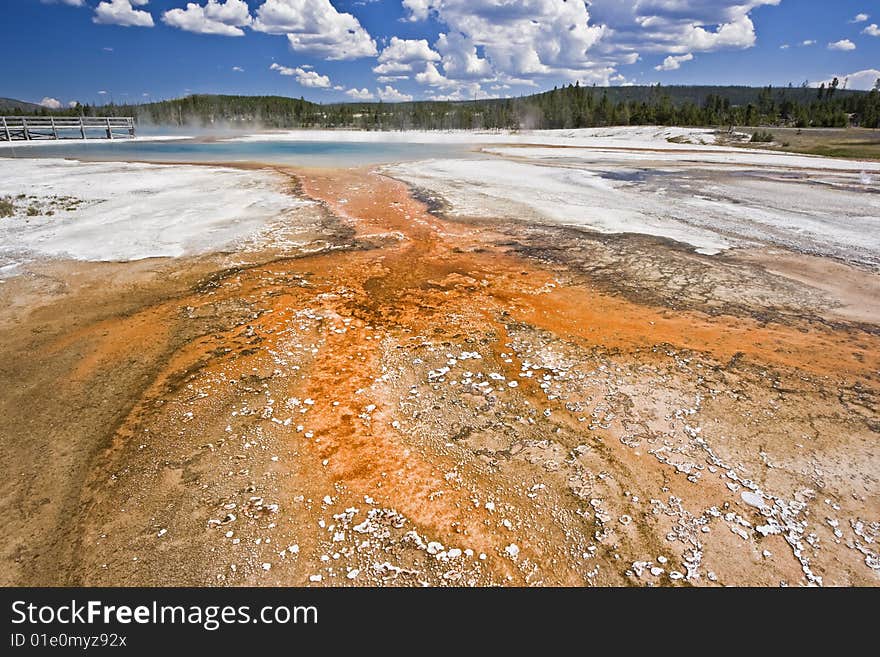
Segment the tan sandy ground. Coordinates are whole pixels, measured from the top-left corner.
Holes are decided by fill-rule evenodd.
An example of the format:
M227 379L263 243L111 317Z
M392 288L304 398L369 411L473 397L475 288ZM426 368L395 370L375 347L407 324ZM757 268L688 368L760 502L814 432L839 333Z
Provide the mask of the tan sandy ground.
M43 263L0 287L1 443L5 465L0 494L4 533L1 571L3 584L168 585L547 585L878 584L880 339L876 274L823 260L753 251L710 259L661 240L441 219L398 182L366 170L288 172L300 193L322 202L313 212L319 253L291 250L121 264Z

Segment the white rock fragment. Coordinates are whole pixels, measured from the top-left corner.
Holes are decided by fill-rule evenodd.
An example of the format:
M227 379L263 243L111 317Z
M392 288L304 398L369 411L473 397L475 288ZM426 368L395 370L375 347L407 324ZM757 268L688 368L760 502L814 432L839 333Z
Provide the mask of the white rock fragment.
M758 493L751 491L743 490L740 495L743 501L749 505L758 508L764 508L766 505L762 496Z
M730 526L730 531L740 536L744 540L749 540L749 535L745 530L738 526Z
M778 524L770 524L760 525L755 528L757 532L764 536L781 533L781 528Z

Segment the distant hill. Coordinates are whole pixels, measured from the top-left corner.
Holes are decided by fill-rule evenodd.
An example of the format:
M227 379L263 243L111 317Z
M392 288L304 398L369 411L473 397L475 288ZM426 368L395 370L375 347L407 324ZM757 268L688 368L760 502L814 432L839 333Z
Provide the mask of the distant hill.
M213 125L282 127L311 125L317 116L319 105L300 99L278 96L191 95L183 98L132 106L118 106L113 109L115 114L127 114L135 116L142 122L163 125L176 125L197 124L207 126Z
M769 89L774 96L783 96L796 102L808 102L817 98L818 89L810 87L770 87L687 85L664 86L624 86L602 87L585 86L579 88L598 94L607 94L611 102L647 102L661 94L667 96L674 105L679 107L688 103L702 106L709 97L717 97L729 102L733 106L744 106L750 103L757 104ZM864 91L837 89L835 93L839 96L856 96L865 95ZM539 97L560 90L556 89L534 95Z
M322 104L281 96L194 95L182 98L137 105L83 106L56 112L60 114L135 116L141 124L180 126L262 128L355 128L373 130L425 129L572 128L615 125L756 126L837 127L852 125L880 128L880 93L849 90L839 88L711 86L669 86L597 87L574 84L523 97L458 101L413 101L402 103L363 102ZM47 113L46 108L36 108L41 113Z
M33 113L38 112L43 109L40 105L32 103L9 98L0 97L0 114L7 112L22 112Z

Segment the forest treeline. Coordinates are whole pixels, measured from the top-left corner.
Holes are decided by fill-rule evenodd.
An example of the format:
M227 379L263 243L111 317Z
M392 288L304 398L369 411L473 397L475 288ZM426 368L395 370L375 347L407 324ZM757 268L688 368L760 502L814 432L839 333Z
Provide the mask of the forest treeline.
M145 104L78 105L62 111L36 110L31 113L63 115L108 116L135 116L141 124L180 126L257 126L269 128L357 128L371 130L434 129L543 129L630 125L846 127L852 125L880 129L880 80L871 92L844 90L836 79L829 85L773 88L690 86L595 87L572 84L534 95L515 98L462 101L437 101L318 104L301 99L273 96L196 95ZM10 113L29 113L19 108Z

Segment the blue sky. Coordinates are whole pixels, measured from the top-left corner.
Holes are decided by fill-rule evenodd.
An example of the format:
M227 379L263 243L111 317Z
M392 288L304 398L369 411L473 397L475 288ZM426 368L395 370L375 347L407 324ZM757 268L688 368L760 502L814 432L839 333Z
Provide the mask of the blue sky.
M51 105L77 102L136 102L199 93L279 94L326 102L360 99L466 98L525 94L578 80L583 84L796 84L848 77L850 87L869 88L880 75L880 1L866 0L593 0L588 4L581 0L192 0L3 0L5 12L0 32L0 95Z

